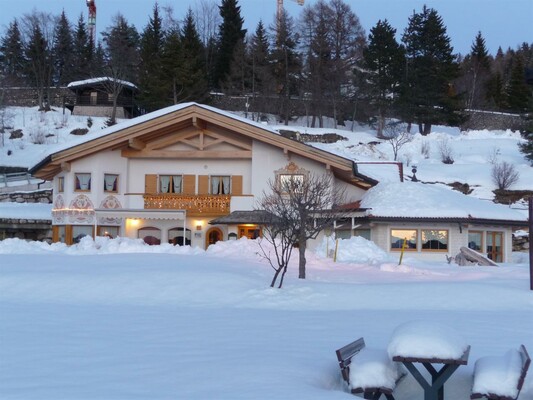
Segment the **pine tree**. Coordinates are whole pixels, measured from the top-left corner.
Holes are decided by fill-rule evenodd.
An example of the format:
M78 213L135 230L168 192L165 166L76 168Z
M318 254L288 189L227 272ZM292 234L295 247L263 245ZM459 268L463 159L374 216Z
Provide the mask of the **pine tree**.
M168 31L164 42L162 63L167 84L166 97L170 102L172 104L176 104L180 101L181 91L181 85L180 81L181 77L181 53L182 55L181 46L181 36L179 26L173 26Z
M9 25L4 37L3 36L0 42L0 65L3 76L4 85L9 86L16 86L24 84L24 77L23 68L25 67L26 63L20 30L19 29L17 20L15 18Z
M442 19L435 10L424 6L422 12L413 14L409 19L408 26L405 30L402 39L406 49L406 75L403 81L402 99L404 119L408 122L415 122L419 124L419 132L425 135L430 133L432 124L439 123L456 123L458 104L457 98L453 92L452 81L458 76L458 70L453 50Z
M208 95L207 78L205 72L205 68L203 56L204 54L204 48L197 30L193 12L189 9L185 19L183 27L181 31L181 42L182 78L183 91L182 92L181 101L191 101L202 102L206 99Z
M97 75L92 67L93 65L93 49L88 34L86 25L84 21L83 15L80 15L74 32L73 39L72 62L71 80L80 80L85 79L92 75Z
M403 75L403 71L405 62L403 47L398 44L395 38L396 30L390 26L387 20L383 21L379 20L375 27L370 30L368 45L364 52L364 68L367 72L366 77L370 87L370 97L377 110L378 118L377 132L378 137L382 135L385 124L385 117L390 113L390 109L394 101L399 90L399 84Z
M162 66L163 48L165 38L162 26L162 18L160 17L158 4L156 3L153 10L153 15L150 17L149 22L141 35L140 52L139 85L141 91L140 100L146 110L150 111L161 108L169 104L166 94L168 87Z
M298 37L295 32L294 20L284 10L280 18L278 26L275 32L276 36L275 46L271 54L272 60L272 72L276 86L276 90L279 100L278 107L280 116L286 126L291 115L291 97L298 95L298 89L299 77L301 74L301 61L296 50L298 43Z
M54 66L53 83L57 85L64 85L70 82L73 68L73 61L72 57L73 51L73 42L72 33L69 21L66 17L64 10L60 17L54 33L54 41L52 50Z
M50 44L46 39L36 17L31 20L32 24L27 43L24 50L27 61L26 71L31 83L35 88L37 92L39 109L44 110L49 110L48 97L48 91L51 83L52 67L52 56Z
M525 68L522 56L517 54L514 58L510 79L506 90L507 106L509 111L520 113L527 112L531 95L531 91L528 87L525 76Z
M485 92L490 73L490 58L485 44L485 40L479 31L472 45L470 54L464 62L466 69L464 75L466 79L468 95L466 106L471 109L479 107L485 97Z
M250 101L250 111L255 112L258 121L260 118L260 111L266 110L266 104L268 98L275 93L272 72L270 67L271 53L269 42L266 30L262 21L260 20L249 42L249 49L248 49L251 74L250 80L251 86L250 90L252 94Z
M246 34L246 30L242 28L244 21L240 14L240 7L237 0L222 0L219 10L222 18L222 22L219 28L218 44L216 62L214 70L213 82L215 87L219 88L221 84L230 72L231 63L233 59L235 49L238 43L243 42Z

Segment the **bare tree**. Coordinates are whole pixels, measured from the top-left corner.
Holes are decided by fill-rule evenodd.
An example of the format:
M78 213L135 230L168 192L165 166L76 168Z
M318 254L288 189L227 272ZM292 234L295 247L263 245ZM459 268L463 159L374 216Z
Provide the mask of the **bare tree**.
M445 138L439 141L439 151L441 159L441 161L445 164L453 164L454 162L454 153L449 141L448 138Z
M493 182L498 188L500 190L506 190L515 183L519 180L519 174L513 165L504 161L504 162L494 164L491 171L491 174Z
M398 154L400 149L406 144L412 141L413 136L407 129L406 124L399 122L391 122L385 126L382 134L382 138L388 142L391 146L393 151L394 161L397 161Z
M259 209L263 210L267 218L262 237L274 246L275 258L275 266L273 257L264 250L264 254L276 272L272 281L271 288L275 285L281 272L281 279L278 287L281 287L292 252L293 246L298 245L299 256L299 278L306 279L306 263L305 252L307 245L307 240L316 238L320 231L332 225L334 220L340 218L343 214L341 206L344 202L344 191L334 184L333 176L326 174L320 175L310 174L296 174L292 175L279 175L277 181L269 181L270 193L264 193L258 205Z

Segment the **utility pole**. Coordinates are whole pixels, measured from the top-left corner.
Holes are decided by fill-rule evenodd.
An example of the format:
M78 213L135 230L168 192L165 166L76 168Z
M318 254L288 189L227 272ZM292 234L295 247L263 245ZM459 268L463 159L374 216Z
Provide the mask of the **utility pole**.
M530 196L529 199L529 253L529 290L533 290L533 240L530 239L533 235L533 196Z

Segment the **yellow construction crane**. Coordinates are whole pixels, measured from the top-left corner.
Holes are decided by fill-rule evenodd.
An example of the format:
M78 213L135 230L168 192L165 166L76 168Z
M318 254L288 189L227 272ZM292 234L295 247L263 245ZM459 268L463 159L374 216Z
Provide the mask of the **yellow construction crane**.
M281 21L281 17L283 10L283 0L277 0L277 9L276 18L278 26L278 28ZM303 6L304 4L304 0L294 0L292 1L296 1L298 5Z
M96 26L96 7L95 0L86 0L86 2L88 9L88 24L89 34L90 40L92 45L95 46Z

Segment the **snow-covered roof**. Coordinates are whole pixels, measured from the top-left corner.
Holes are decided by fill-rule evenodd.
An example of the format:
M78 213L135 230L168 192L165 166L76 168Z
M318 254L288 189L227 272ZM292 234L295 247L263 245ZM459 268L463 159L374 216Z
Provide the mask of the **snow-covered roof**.
M527 221L525 215L518 211L505 206L465 195L459 192L441 186L410 182L398 183L386 182L377 185L366 192L361 200L361 208L368 208L367 214L376 217L423 218L454 218L500 220L511 221Z
M74 88L92 85L92 84L111 81L115 81L125 86L129 87L133 89L137 89L137 86L130 82L124 80L116 79L109 77L96 77L98 78L94 78L83 80L71 82L67 85L67 88Z
M400 182L402 179L402 173L400 169L401 163L393 162L362 162L358 161L354 163L358 173L364 176L372 179L379 182Z

